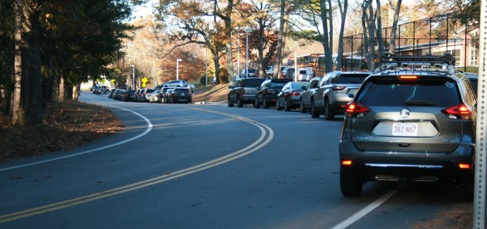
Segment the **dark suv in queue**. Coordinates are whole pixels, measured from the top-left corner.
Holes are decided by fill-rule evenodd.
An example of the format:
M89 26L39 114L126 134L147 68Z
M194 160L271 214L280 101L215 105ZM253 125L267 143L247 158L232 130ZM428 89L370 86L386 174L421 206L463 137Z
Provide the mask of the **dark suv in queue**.
M449 54L444 56L426 56L416 63L414 57L398 56L392 62L385 65L385 69L368 77L363 83L356 95L346 108L339 146L340 164L340 183L341 191L344 196L359 196L366 181L454 181L464 188L464 194L471 197L473 193L473 176L474 172L476 97L474 89L466 76L454 70L451 65L455 62Z
M258 89L262 83L266 79L254 77L248 78L241 78L236 81L234 86L229 86L229 90L227 98L228 107L233 107L235 103L239 107L243 107L244 104L254 104L256 94Z
M271 105L275 105L277 101L277 97L279 93L280 93L282 89L288 82L292 81L292 79L268 79L263 82L257 92L255 96L255 102L254 107L256 108L260 108L261 104L266 109L270 107Z

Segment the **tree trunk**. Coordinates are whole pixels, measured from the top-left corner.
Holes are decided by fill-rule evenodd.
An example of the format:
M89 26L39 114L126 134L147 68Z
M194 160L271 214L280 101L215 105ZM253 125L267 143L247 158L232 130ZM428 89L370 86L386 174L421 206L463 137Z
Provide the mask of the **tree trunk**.
M16 0L14 4L15 14L15 24L14 39L15 43L14 54L14 87L13 94L11 98L10 121L12 125L21 126L25 124L24 115L24 109L20 106L21 96L21 88L23 71L22 66L22 29L23 18L22 9L22 0Z
M26 104L20 106L25 106L26 116L26 124L37 124L42 122L43 115L44 113L42 103L42 77L41 68L40 25L39 21L40 15L40 2L32 0L27 6L24 14L26 18L25 25L24 24L25 34L26 48L22 50L23 55L25 55L22 62L24 67L28 69L26 74L23 75L23 78L28 80L23 83L22 95L25 99Z
M397 3L398 4L394 7L392 1L393 0L389 0L390 5L392 9L394 9L394 13L393 22L391 28L391 32L389 46L389 52L390 54L394 54L395 52L395 43L397 26L399 18L400 9L402 1L403 0L398 0Z
M368 5L369 9L368 32L369 38L368 42L369 44L369 48L367 56L368 69L369 71L373 71L375 67L374 64L374 54L375 28L376 30L375 23L376 19L374 16L374 12L372 4L372 0L369 0L369 4Z
M382 35L382 25L381 8L380 0L376 0L377 8L377 19L376 17L377 25L377 32L376 30L377 38L377 42L379 50L379 57L380 59L383 55L384 57L384 43Z
M58 94L57 101L60 102L64 101L65 97L65 83L64 78L62 75L59 79L59 90Z
M285 10L286 6L286 0L281 0L280 7L280 18L279 31L278 44L276 52L276 63L275 61L274 67L273 78L277 79L280 76L282 63L283 50L285 43L284 38L285 34L286 22L286 14Z
M338 0L338 4L340 12L341 17L341 21L339 35L338 51L337 62L337 69L341 69L342 65L343 55L343 47L344 43L343 40L345 27L347 11L348 11L348 0L344 0L342 5L341 0Z
M232 82L234 75L232 47L232 30L233 32L232 23L232 13L234 5L233 4L233 0L229 0L225 12L226 10L226 17L224 21L225 25L225 29L227 38L226 48L227 64L228 78L228 82Z
M72 100L77 101L78 101L80 93L80 85L76 85L72 87L72 93L73 95L72 98L73 96Z

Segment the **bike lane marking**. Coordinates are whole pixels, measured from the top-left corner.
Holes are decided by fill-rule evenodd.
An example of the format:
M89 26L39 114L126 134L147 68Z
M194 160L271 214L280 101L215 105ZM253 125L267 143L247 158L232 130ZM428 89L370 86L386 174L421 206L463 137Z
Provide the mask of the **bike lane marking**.
M357 212L340 223L331 228L332 229L343 229L348 227L362 218L368 214L381 205L393 196L400 190L405 186L405 183L400 183L392 190L386 193L373 202L368 205L364 208Z

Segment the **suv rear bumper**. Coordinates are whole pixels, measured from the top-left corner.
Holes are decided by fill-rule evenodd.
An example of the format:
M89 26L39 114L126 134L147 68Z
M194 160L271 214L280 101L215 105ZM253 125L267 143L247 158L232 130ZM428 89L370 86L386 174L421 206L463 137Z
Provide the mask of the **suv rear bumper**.
M432 154L424 153L396 152L365 152L356 150L352 143L342 141L340 144L340 162L347 160L352 160L351 165L345 165L341 164L341 171L349 175L359 176L365 180L399 180L403 179L424 181L445 179L449 180L453 179L472 180L474 173L474 148L473 144L466 144L460 145L453 153L436 153ZM472 166L467 169L460 169L459 164L468 164Z

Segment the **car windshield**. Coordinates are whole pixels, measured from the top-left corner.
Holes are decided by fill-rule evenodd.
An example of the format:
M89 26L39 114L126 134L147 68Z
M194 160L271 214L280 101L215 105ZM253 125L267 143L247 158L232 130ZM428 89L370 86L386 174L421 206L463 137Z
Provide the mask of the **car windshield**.
M357 101L366 106L433 106L448 107L456 105L460 103L459 93L455 82L450 79L442 78L432 80L422 81L419 83L413 83L401 84L394 80L372 80L365 84L358 96ZM367 96L371 93L377 95L388 95L386 96Z

